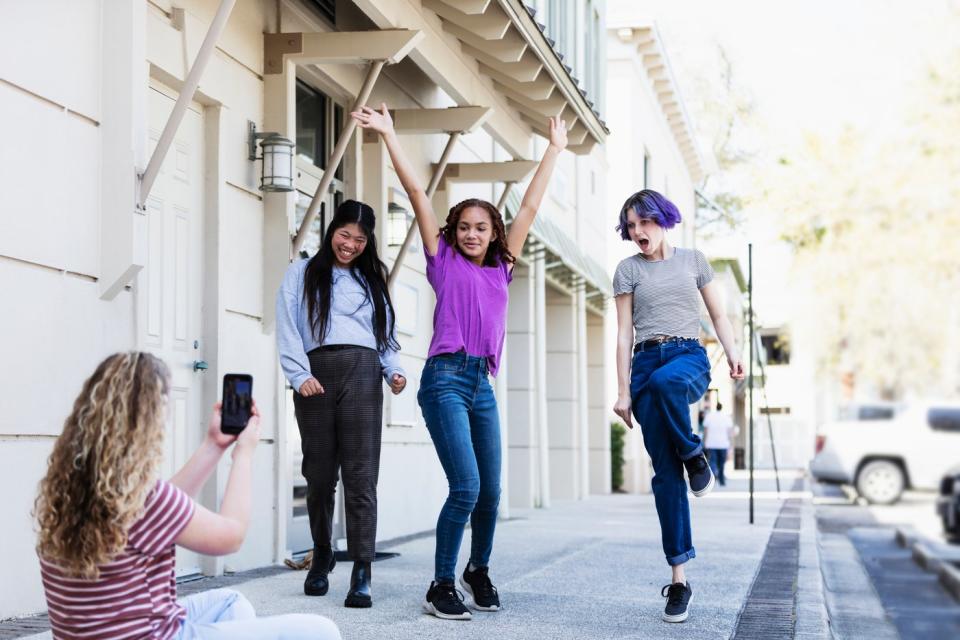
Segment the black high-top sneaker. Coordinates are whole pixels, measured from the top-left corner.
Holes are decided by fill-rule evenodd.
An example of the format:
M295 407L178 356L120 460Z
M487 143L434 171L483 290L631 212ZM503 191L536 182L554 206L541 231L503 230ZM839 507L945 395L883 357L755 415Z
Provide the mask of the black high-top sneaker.
M372 606L371 583L371 562L354 562L351 578L351 586L345 600L344 606L351 608L368 608Z
M304 583L304 594L311 596L324 596L328 591L329 587L328 574L333 571L336 561L334 553L330 547L324 548L314 547L312 562Z
M488 575L489 567L475 567L472 571L469 563L461 578L460 583L471 598L474 609L482 611L499 611L501 607L497 590L493 585Z
M463 603L463 597L452 582L432 582L426 596L426 600L423 606L425 612L442 619L461 620L470 620L472 615Z
M667 603L662 618L664 621L672 623L680 623L686 621L689 613L688 609L693 593L688 581L686 584L682 583L674 583L663 587L661 595L667 599Z
M700 497L710 492L713 488L715 484L714 475L704 454L702 452L695 457L682 461L687 471L690 489L694 496Z

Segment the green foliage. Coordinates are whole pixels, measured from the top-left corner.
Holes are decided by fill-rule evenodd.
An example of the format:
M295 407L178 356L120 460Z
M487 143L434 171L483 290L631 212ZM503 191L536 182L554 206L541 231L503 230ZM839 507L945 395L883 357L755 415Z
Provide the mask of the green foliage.
M612 487L614 491L618 491L622 490L624 482L624 476L623 469L625 461L624 454L626 428L621 422L611 422L611 457Z

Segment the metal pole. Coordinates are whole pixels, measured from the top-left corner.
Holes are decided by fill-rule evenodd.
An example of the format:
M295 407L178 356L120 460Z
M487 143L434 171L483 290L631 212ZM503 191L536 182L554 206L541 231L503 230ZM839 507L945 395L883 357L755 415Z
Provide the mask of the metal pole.
M178 98L145 170L141 177L139 205L144 206L166 155L187 109L193 98L207 64L232 10L237 0L222 0L189 72L180 91Z
M461 134L460 132L451 132L445 147L425 192L428 199L432 198L438 187L454 147ZM408 228L405 237L395 261L388 276L388 289L392 286L398 275L409 246L412 241L418 225L415 219Z
M754 524L754 420L753 387L754 339L754 324L752 298L752 242L748 246L748 313L750 341L749 356L748 390L749 408L749 523Z
M347 120L329 160L326 168L293 243L291 255L296 255L302 247L312 224L320 208L320 204L324 197L333 179L336 170L345 152L350 139L356 127L356 121L348 115ZM367 75L351 111L356 111L366 103L377 79L386 61L382 60L371 61Z
M774 436L772 428L772 420L770 416L769 403L767 396L765 384L765 366L762 359L759 359L761 378L761 382L764 405L766 409L768 430L770 442L773 464L775 473L776 487L778 498L780 493L779 473L775 445ZM757 352L760 352L759 345L757 345Z

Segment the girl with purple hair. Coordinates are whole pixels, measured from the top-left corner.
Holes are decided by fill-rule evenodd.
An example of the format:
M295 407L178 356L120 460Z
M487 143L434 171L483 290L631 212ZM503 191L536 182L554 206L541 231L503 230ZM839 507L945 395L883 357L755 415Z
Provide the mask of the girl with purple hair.
M656 191L642 190L628 198L621 210L617 228L623 240L634 242L641 251L619 263L613 278L618 320L617 363L619 394L613 411L632 429L634 417L639 422L646 450L651 458L655 474L652 484L666 559L672 570L672 581L660 592L668 600L662 617L665 622L682 622L687 619L692 590L685 577L684 564L696 556L692 541L689 506L684 471L686 467L691 492L698 497L710 492L715 482L698 435L692 433L689 406L701 399L710 382L710 364L700 340L700 297L703 301L726 354L731 378L743 379L743 366L733 338L733 330L724 313L711 266L699 250L672 247L665 232L681 221L681 213L671 201Z

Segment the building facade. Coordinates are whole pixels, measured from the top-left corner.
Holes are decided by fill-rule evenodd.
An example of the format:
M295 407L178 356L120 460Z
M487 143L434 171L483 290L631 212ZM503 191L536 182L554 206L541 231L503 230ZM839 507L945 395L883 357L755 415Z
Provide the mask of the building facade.
M367 201L378 214L378 243L388 265L399 270L393 293L408 389L385 399L378 540L383 542L432 529L447 487L415 398L430 339L434 301L418 241L402 251L411 211L380 140L349 131L349 110L366 91L368 104L389 103L404 145L426 185L437 172L433 204L440 216L466 195L499 202L508 220L543 149L547 117L560 114L570 124L570 140L513 278L503 373L496 380L505 452L502 508L538 506L610 491L609 435L611 350L606 348L609 307L606 126L603 121L606 5L603 0L546 1L527 7L518 0L238 0L232 8L191 100L179 99L190 91L190 71L224 5L216 0L157 0L126 2L52 0L42 3L9 3L0 22L0 107L11 127L0 161L7 200L0 209L0 289L6 302L0 318L0 469L8 515L0 526L0 560L11 578L0 585L0 619L43 610L31 509L48 454L82 382L102 358L117 350L144 349L163 357L174 372L163 474L170 475L200 442L224 372L251 372L264 422L255 465L253 525L240 552L216 560L179 550L178 572L211 574L272 564L309 547L298 437L289 389L278 367L272 302L289 261L315 251L330 211L346 197ZM273 194L260 190L261 160L251 160L251 131L278 133L295 143L295 191ZM148 194L141 178L179 101L186 109ZM229 460L225 459L199 498L216 509L227 477ZM314 201L323 205L308 226L301 223Z

